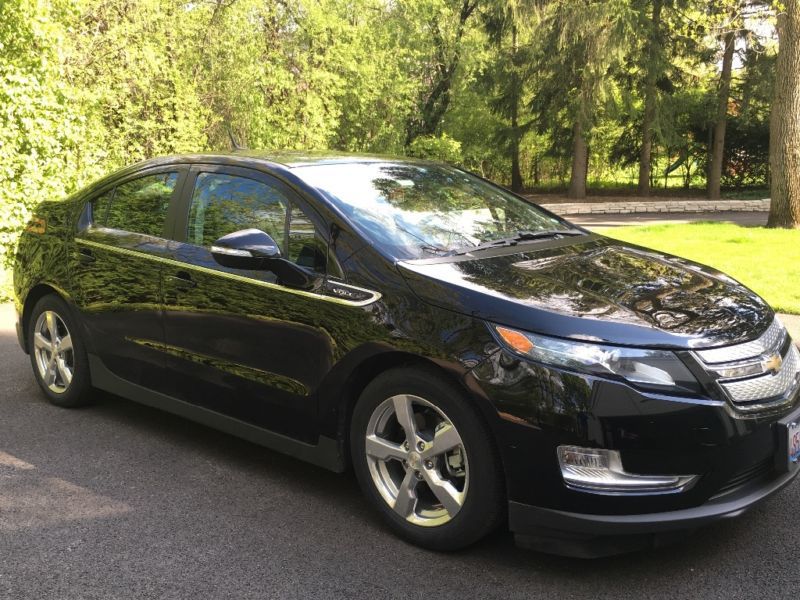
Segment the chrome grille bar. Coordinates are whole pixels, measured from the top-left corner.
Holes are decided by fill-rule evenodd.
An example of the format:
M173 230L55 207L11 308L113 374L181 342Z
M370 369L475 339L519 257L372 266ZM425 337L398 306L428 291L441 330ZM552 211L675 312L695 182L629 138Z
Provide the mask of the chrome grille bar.
M693 353L735 408L746 413L755 413L773 409L793 401L800 387L800 351L791 343L787 343L788 333L776 317L767 330L756 340L740 344L718 348L698 350Z
M796 347L791 346L783 362L781 370L775 374L769 374L753 378L724 382L720 382L721 387L725 390L733 402L741 409L747 409L747 405L754 403L762 404L768 403L772 400L778 402L788 400L786 396L795 390L800 380L800 359Z
M756 340L741 344L705 350L699 350L695 352L705 364L731 363L759 357L764 354L782 347L787 331L776 317L770 326L764 334Z

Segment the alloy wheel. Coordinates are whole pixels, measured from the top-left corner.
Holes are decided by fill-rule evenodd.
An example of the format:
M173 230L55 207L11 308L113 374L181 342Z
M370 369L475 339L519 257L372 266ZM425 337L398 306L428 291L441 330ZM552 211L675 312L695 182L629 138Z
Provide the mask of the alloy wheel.
M55 311L47 310L41 313L37 319L34 328L33 341L35 360L40 378L51 392L62 395L69 387L72 381L74 372L74 354L71 335L63 319Z
M437 407L420 396L403 394L390 397L377 406L373 412L367 426L365 450L370 474L376 489L395 513L409 522L420 526L440 526L452 520L463 506L469 487L469 468L465 449L461 437L450 419Z

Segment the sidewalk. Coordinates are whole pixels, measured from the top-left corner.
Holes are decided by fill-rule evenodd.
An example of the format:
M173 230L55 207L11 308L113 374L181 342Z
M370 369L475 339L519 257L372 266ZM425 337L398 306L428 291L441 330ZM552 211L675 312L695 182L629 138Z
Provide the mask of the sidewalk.
M770 199L752 200L708 200L699 198L693 199L641 198L633 197L627 200L608 202L565 202L549 203L546 198L529 195L528 198L545 208L559 215L618 214L636 213L640 214L649 213L705 213L728 212L768 212L770 207Z

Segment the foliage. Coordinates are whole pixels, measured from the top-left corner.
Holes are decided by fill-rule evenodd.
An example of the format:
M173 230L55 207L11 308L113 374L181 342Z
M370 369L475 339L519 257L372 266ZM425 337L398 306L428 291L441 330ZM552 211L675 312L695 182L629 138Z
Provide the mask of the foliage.
M446 134L439 136L422 136L415 138L408 148L409 155L420 158L438 160L453 163L460 163L462 158L461 155L461 144Z
M154 155L230 149L230 134L247 146L268 149L335 149L421 156L456 162L483 175L517 187L564 187L569 179L576 140L588 142L588 180L618 184L634 181L639 160L648 82L656 85L652 122L652 183L701 185L708 161L709 132L715 120L720 37L735 21L739 57L732 83L723 183L730 186L766 185L769 175L767 158L769 109L775 65L774 11L758 0L662 0L661 27L650 31L652 3L641 0L286 0L3 0L0 4L0 267L8 262L17 236L38 201L63 197L104 173Z

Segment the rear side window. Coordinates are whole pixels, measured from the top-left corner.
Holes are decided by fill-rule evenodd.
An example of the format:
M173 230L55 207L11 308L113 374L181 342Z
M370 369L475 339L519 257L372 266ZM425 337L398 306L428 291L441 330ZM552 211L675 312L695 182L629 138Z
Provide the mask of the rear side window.
M124 183L116 187L112 195L106 194L92 202L92 216L95 225L158 237L162 237L170 199L178 179L177 171L144 176Z

